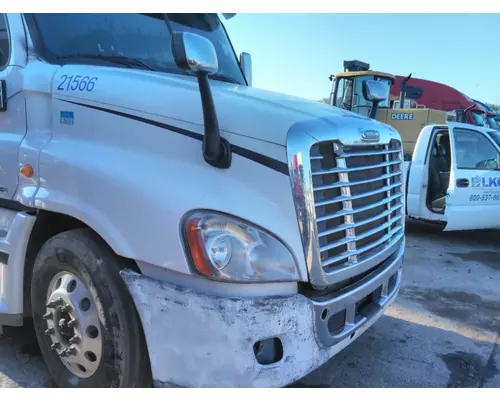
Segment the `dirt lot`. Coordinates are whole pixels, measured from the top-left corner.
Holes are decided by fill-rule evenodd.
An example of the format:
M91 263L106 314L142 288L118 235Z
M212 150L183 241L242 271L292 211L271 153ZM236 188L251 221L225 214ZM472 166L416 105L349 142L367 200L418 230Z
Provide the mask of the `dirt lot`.
M500 233L487 232L437 233L420 224L408 223L407 228L407 248L402 288L396 301L381 319L354 343L322 367L292 386L299 387L500 387ZM52 384L29 329L6 329L5 334L0 340L0 387L46 387Z

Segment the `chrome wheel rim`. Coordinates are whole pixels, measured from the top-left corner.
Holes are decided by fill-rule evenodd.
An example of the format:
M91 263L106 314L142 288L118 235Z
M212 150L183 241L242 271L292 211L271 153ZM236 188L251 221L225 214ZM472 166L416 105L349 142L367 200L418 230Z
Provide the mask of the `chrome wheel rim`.
M47 293L46 312L43 317L46 322L45 334L51 339L51 350L55 352L69 371L81 378L88 378L94 374L99 367L102 355L102 336L100 320L94 296L82 281L72 273L65 271L54 276L49 285Z

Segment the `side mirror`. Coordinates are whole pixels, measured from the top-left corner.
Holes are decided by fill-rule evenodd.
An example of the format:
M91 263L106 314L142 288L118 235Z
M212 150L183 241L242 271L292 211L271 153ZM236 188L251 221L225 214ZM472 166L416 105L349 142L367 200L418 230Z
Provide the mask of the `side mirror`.
M362 86L363 96L368 102L372 102L372 106L370 111L369 118L374 119L376 116L378 105L379 103L387 98L387 85L381 81L369 80L364 80Z
M229 143L226 139L221 138L216 111L208 77L209 74L218 71L218 66L217 55L214 46L209 40L202 36L187 32L173 32L172 37L172 49L175 61L178 67L184 70L189 70L195 73L198 83L202 106L204 125L204 133L202 147L203 156L206 162L212 166L217 168L226 169L230 167L231 163L231 148Z
M6 82L5 80L1 80L0 83L0 112L3 112L7 110L7 97Z
M206 73L208 74L217 72L218 66L217 54L213 45L208 39L202 36L188 32L173 32L172 41L172 48L175 61L178 67L184 70L189 70L195 73Z
M386 99L387 95L387 85L381 81L371 80L365 80L362 85L363 95L365 99L370 102L380 102Z
M243 72L248 85L248 86L252 86L252 62L251 55L248 53L244 52L240 54L240 66Z

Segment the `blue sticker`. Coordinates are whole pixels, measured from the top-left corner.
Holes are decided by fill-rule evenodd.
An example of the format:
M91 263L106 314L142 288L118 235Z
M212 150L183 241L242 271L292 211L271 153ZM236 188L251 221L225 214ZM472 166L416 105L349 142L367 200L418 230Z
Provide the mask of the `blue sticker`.
M73 112L65 111L61 111L60 114L60 124L73 125L74 125L74 114Z

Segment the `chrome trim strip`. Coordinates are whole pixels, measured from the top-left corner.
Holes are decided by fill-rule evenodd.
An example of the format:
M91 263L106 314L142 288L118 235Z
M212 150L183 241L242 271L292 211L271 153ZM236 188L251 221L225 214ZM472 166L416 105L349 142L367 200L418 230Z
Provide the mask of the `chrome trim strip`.
M401 140L400 136L394 128L370 119L334 108L332 112L332 117L327 117L308 120L294 124L290 129L287 136L287 154L292 192L295 201L298 226L302 237L303 251L311 285L317 289L322 289L368 269L390 256L391 252L396 250L397 243L391 242L385 250L353 266L326 274L321 264L321 257L319 249L319 239L317 229L311 166L311 158L310 151L312 146L318 142L337 140L344 146L373 146L373 143L366 143L361 140L361 132L368 129L374 129L380 131L380 139L377 144L389 144L392 139ZM397 198L402 197L404 193L399 193L381 201L355 210L347 210L318 218L318 223L334 217L347 216L385 204ZM397 240L404 236L404 219L402 219L403 234ZM351 223L354 221L344 221L344 223Z

